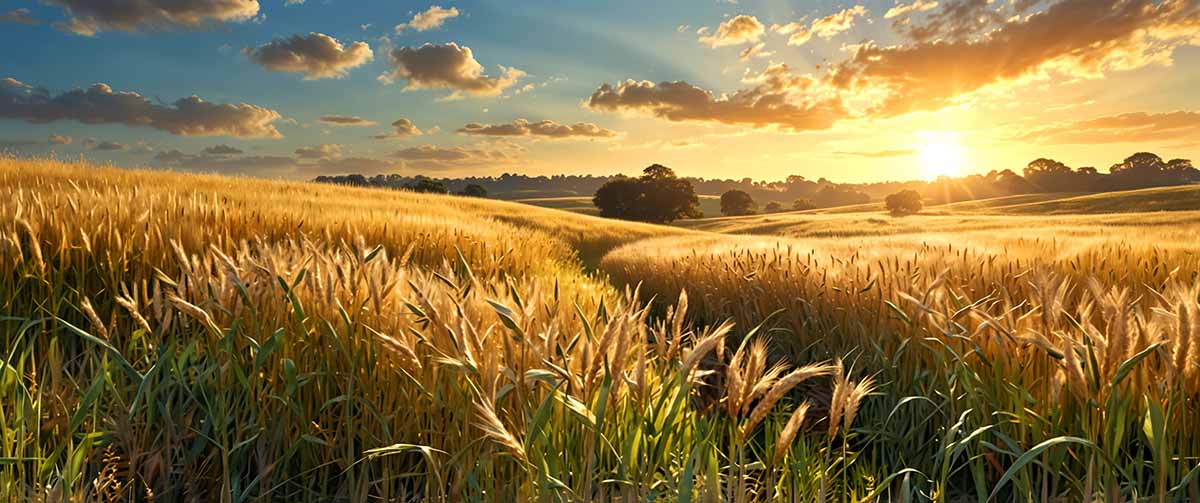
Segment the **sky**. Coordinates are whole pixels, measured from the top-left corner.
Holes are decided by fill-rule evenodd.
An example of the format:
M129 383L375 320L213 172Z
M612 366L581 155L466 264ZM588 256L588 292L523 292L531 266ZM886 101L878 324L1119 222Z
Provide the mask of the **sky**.
M194 0L16 0L0 8L0 150L23 156L79 158L118 165L295 179L345 173L449 176L524 174L633 174L656 162L689 177L777 180L793 175L847 182L922 179L1021 168L1039 156L1103 170L1131 153L1149 150L1169 159L1200 156L1200 0L958 0L800 1L764 0L508 1Z

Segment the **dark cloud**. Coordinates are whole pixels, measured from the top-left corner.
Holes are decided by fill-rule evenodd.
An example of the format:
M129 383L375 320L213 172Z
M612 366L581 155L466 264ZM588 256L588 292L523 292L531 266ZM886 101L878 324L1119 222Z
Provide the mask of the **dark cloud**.
M305 159L334 159L342 157L342 149L341 145L335 144L323 144L314 146L297 148L294 152L298 158Z
M392 123L393 129L392 131L373 136L376 139L384 139L403 138L422 135L423 133L412 121L406 118L400 118Z
M426 144L402 149L393 153L391 157L405 161L408 165L421 169L446 169L458 167L505 164L517 160L519 152L514 145L464 147L454 146L439 146Z
M279 38L256 48L245 48L243 52L249 60L270 70L284 72L303 73L305 80L345 77L347 71L371 61L373 57L372 50L366 42L355 42L346 47L337 40L327 35L313 32L307 35L295 35L285 38Z
M45 0L49 4L63 7L69 20L61 24L62 28L81 35L90 36L102 31L120 31L133 32L145 29L165 29L173 27L198 28L209 22L237 22L249 20L259 12L258 0Z
M554 139L585 138L611 138L617 136L617 132L604 128L592 123L561 124L550 120L544 120L536 122L530 122L524 119L519 119L512 122L494 125L490 124L469 123L456 131L463 134L486 136L517 137L528 137Z
M709 36L707 28L701 28L699 41L714 48L723 46L736 45L757 42L765 32L765 27L758 19L750 15L741 14L729 19L718 26L714 33Z
M628 80L613 86L605 83L587 99L586 106L597 111L620 112L624 111L646 113L671 121L715 122L724 124L760 127L774 126L791 131L817 130L828 129L838 120L847 116L847 112L839 98L804 96L816 84L810 77L794 75L786 65L776 63L759 74L748 77L745 81L756 85L750 88L720 96L684 81L654 83L647 81Z
M17 8L8 11L0 15L0 23L9 23L29 25L36 25L41 23L39 21L31 17L29 8Z
M153 158L162 166L187 171L286 177L309 177L320 174L371 173L395 171L403 166L403 162L356 157L341 158L341 147L337 145L321 145L298 149L296 157L275 155L250 155L246 156L216 155L205 152L196 155L188 154L176 149L158 152Z
M996 19L988 1L967 0L947 3L932 15L929 23L907 30L914 43L887 47L868 45L858 48L852 57L834 67L830 83L842 89L885 95L868 113L875 116L890 116L918 110L935 110L955 103L957 97L993 84L1006 83L1047 72L1083 77L1097 76L1109 71L1133 69L1153 64L1170 64L1175 48L1200 42L1195 35L1200 29L1200 3L1195 0L1061 0L1032 15Z
M453 97L459 97L461 93L479 96L496 96L516 83L526 73L516 68L500 66L501 74L495 78L486 75L482 66L476 61L470 48L452 42L445 44L425 44L419 47L401 47L391 50L389 54L390 71L380 76L381 80L388 83L398 80L406 80L405 90L426 89L454 89Z
M318 118L318 120L335 126L346 127L359 127L374 126L376 123L370 120L355 116L345 115L325 115Z
M0 79L0 117L24 120L33 123L46 123L63 120L73 120L86 124L120 124L149 127L182 136L225 136L278 138L283 137L272 123L281 117L276 111L250 104L219 104L208 102L196 96L182 98L169 105L155 103L135 92L115 92L104 83L94 84L85 90L77 89L54 95L44 88L35 88L11 78Z
M1186 140L1200 137L1200 112L1182 111L1165 113L1134 112L1075 121L1064 122L1033 129L1018 136L1017 141L1029 141L1048 144L1089 144L1138 143L1173 140Z
M125 150L126 146L122 144L116 142L108 141L103 141L98 143L91 147L91 150L98 151L116 151Z
M216 155L235 155L242 154L243 150L224 144L213 145L202 150L205 154Z

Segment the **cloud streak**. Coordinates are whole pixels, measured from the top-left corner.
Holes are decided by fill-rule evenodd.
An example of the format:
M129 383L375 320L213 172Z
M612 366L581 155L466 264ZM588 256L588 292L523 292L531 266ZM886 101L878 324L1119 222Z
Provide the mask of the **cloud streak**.
M2 78L0 82L0 117L23 120L32 123L44 123L71 120L86 124L120 124L157 129L181 136L216 136L282 138L273 123L282 117L273 110L247 103L219 104L206 101L196 96L179 99L169 105L155 103L135 92L119 92L102 83L94 84L85 90L77 89L54 95L44 88L37 88L11 78Z
M423 32L441 27L448 20L459 16L460 12L456 7L445 8L435 5L424 11L415 14L409 22L396 25L394 28L395 33L399 34L406 29L411 29L419 32Z
M599 111L644 113L671 121L713 122L722 124L758 127L775 127L792 131L822 130L830 128L836 121L847 116L847 112L839 98L806 96L816 83L810 77L794 75L786 64L776 64L769 67L761 73L747 77L744 81L756 85L730 94L719 95L684 81L654 82L627 80L616 85L604 84L592 94L585 104L588 108Z
M512 122L500 124L469 123L456 131L462 134L482 136L541 138L547 139L612 138L619 135L616 131L603 128L595 124L582 122L571 124L563 124L550 120L545 120L533 122L523 119L518 119Z
M80 35L91 36L103 31L118 31L133 32L145 30L160 30L175 27L197 29L210 22L241 22L253 18L259 11L260 6L257 0L135 0L115 1L77 0L46 0L48 4L61 6L65 11L69 20L60 24L60 28Z

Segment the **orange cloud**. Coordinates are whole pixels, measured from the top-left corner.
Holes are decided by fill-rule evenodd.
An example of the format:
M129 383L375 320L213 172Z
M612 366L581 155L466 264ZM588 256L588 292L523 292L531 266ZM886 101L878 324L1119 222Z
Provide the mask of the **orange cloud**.
M1164 113L1133 112L1078 121L1061 123L1031 130L1016 138L1021 141L1033 141L1049 144L1083 144L1138 143L1169 140L1190 139L1200 136L1200 112L1177 111Z
M955 98L993 84L1006 83L1048 71L1074 76L1098 76L1108 71L1131 69L1153 64L1168 64L1175 47L1200 43L1200 3L1193 0L1063 0L1027 17L1015 16L999 22L985 13L994 13L987 0L967 0L944 5L927 25L913 28L915 43L886 47L868 45L858 48L850 59L835 66L829 82L840 89L881 93L884 97L871 108L870 115L891 116L918 110L935 110L952 104ZM995 27L982 30L980 23Z
M423 133L412 121L406 118L400 118L392 123L393 130L389 132L376 135L372 138L379 139L403 138L422 135Z
M536 122L530 122L524 119L518 119L510 123L498 124L491 124L469 123L456 131L462 134L488 136L513 137L529 137L553 139L588 138L611 138L617 136L617 132L604 128L592 123L561 124L550 120L544 120Z
M806 96L804 92L812 90L814 83L810 77L792 74L788 65L778 64L769 67L760 74L749 76L742 80L755 86L720 96L683 81L654 83L647 81L626 80L615 85L604 84L592 94L585 105L593 110L615 112L641 112L672 121L714 122L723 124L762 127L773 126L792 131L817 130L827 129L848 114L839 98Z
M434 5L425 11L415 14L409 22L399 24L394 27L394 31L398 34L407 28L422 32L440 27L448 20L458 16L460 12L456 7L444 8Z
M771 28L777 33L790 36L788 40L788 45L798 46L807 43L814 35L827 40L852 28L856 18L868 15L868 11L863 5L856 5L825 17L814 20L807 28L802 22L794 22L783 25L776 25Z
M330 124L331 125L341 127L364 127L376 125L376 122L361 117L346 115L334 115L324 115L319 117L318 121Z
M705 35L708 29L704 29L699 41L713 48L732 45L757 42L765 31L764 25L753 16L742 14L734 17L720 24L712 35Z

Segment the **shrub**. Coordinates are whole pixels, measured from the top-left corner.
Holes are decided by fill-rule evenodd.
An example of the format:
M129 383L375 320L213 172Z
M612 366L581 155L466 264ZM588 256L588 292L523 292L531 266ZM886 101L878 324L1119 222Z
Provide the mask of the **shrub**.
M896 216L919 213L923 208L923 202L920 194L913 190L905 190L886 196L885 204L889 212Z

